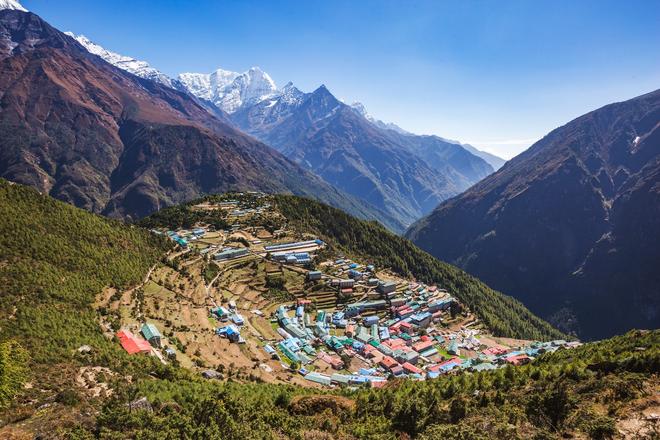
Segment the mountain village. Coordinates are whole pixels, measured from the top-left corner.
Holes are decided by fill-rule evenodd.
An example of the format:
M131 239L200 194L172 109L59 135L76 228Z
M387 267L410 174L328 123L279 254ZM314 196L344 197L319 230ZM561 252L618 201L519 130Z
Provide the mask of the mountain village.
M400 278L386 269L334 252L320 239L287 229L286 222L262 193L228 195L225 200L194 205L193 210L222 216L230 227L220 230L202 222L186 229L154 228L151 232L168 238L176 247L167 258L168 264L155 269L141 288L119 295L106 293L101 305L120 314L116 339L130 354L155 354L165 362L177 362L199 370L204 377L211 379L245 374L271 382L289 382L309 386L383 386L389 378L432 379L444 374L457 374L525 364L544 353L579 346L580 342L559 340L548 342L525 341L494 337L451 293L442 287Z

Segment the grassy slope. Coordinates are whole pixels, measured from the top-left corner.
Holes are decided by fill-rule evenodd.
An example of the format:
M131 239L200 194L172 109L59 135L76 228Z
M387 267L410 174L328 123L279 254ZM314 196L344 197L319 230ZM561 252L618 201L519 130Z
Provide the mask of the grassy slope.
M307 199L279 194L276 198L278 208L291 224L301 230L315 233L331 244L350 255L358 255L369 260L381 267L387 267L404 276L411 275L420 280L429 283L436 283L452 292L465 304L469 306L496 335L518 338L544 340L562 338L566 336L532 313L519 301L493 290L474 277L451 265L440 261L418 248L408 240L391 233L377 223L360 220L332 207Z

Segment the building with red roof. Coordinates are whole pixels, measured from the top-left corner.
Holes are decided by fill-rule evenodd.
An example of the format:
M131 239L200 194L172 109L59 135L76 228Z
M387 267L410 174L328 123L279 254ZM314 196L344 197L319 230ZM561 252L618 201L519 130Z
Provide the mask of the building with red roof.
M423 372L421 369L410 363L406 362L402 364L403 369L409 373L414 374L422 374Z
M511 364L515 366L523 365L527 363L531 360L526 354L521 354L519 355L510 356L506 358L505 357L506 362Z
M410 322L401 322L400 327L401 330L409 334L412 332L413 328L412 324L408 323Z
M400 365L399 364L396 360L389 356L384 356L380 362L379 364L384 368L388 370L393 370L391 369L395 367Z
M116 334L119 339L122 346L129 354L146 353L151 353L151 346L148 341L137 337L128 330L124 330L122 329Z
M434 347L434 340L427 340L425 341L421 341L414 344L413 345L413 349L418 352L422 352Z

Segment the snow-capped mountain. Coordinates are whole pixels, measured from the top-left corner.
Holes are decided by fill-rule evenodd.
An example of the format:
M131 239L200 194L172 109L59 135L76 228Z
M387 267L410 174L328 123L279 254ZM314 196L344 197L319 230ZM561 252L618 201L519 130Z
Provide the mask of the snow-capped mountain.
M336 186L373 203L403 224L409 223L430 210L442 200L456 194L494 170L474 152L469 152L456 142L447 142L435 136L418 136L404 130L394 124L386 123L371 116L360 102L349 106L336 99L324 85L313 92L306 94L290 83L279 90L269 75L256 66L242 73L219 69L208 74L184 73L173 79L142 61L107 50L83 36L68 33L90 52L119 68L195 96L215 116L236 126L281 151L291 159L304 165ZM335 158L345 157L345 163L334 159L339 169L354 170L352 175L338 175L335 169L327 169L324 164L330 159L329 152L333 152ZM422 192L405 193L389 186L388 181L405 181L410 187L423 188ZM371 190L363 194L362 187L356 189L352 183L357 178L364 178ZM391 167L408 170L404 173L385 176ZM376 161L376 157L388 157L384 163ZM377 170L379 177L364 170ZM426 164L432 164L434 172ZM426 194L422 200L420 193ZM394 194L393 199L386 194Z
M172 88L181 89L181 85L175 80L151 66L145 61L139 60L110 51L93 42L83 35L76 35L71 32L65 32L65 34L73 38L77 41L91 53L100 57L109 63L121 69L140 77L158 82ZM0 0L1 1L12 1L10 0Z
M209 74L191 73L183 73L178 76L178 80L186 87L188 91L199 98L210 101L223 110L231 114L244 107L258 103L279 94L276 85L270 76L258 67L252 67L248 71L241 73L219 69Z
M365 106L360 102L355 102L350 105L358 114L362 116L370 122L378 127L383 129L392 130L400 134L413 134L392 123L385 122L375 118L367 111Z
M14 0L0 0L0 10L8 9L15 10L23 11L24 12L28 12L28 10L21 5L18 1Z

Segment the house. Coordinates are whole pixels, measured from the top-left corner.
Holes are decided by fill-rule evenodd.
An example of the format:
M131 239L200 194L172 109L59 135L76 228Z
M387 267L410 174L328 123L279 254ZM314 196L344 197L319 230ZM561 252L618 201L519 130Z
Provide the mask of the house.
M204 378L207 379L215 379L220 377L221 375L220 373L214 370L206 370L201 373Z
M275 359L278 360L279 358L279 354L278 356L277 352L271 345L267 344L264 347L265 352L271 356L271 359Z
M518 355L509 356L505 358L505 361L515 366L523 365L530 362L532 360L525 354L516 354Z
M386 340L390 338L390 333L388 327L379 327L379 336L381 340Z
M399 357L397 359L404 363L416 364L418 362L419 358L419 353L413 350L410 350L406 351Z
M413 328L411 324L408 322L405 321L400 323L399 328L401 331L402 332L408 334L408 335L413 332Z
M379 365L387 370L391 370L396 367L400 365L399 364L396 360L389 356L384 356L380 362Z
M356 339L361 342L366 344L367 343L371 340L371 336L369 331L366 327L360 326L357 332Z
M342 289L353 288L354 286L355 280L351 279L347 279L343 280L339 280L339 288Z
M233 342L240 342L240 331L235 325L231 325L224 327L216 329L216 334L220 336L226 337L228 339Z
M370 316L363 318L363 325L367 327L371 327L371 326L379 323L379 317L374 315L375 316Z
M331 375L331 379L332 381L340 384L347 385L350 383L353 376L346 375L344 374L335 373Z
M477 372L482 371L492 370L497 368L494 364L487 362L484 362L477 364L470 367L470 370Z
M428 312L420 312L422 313L418 313L411 316L411 323L421 328L425 328L430 324L432 316L432 314Z
M304 378L313 382L328 386L330 386L332 382L332 378L331 377L324 374L314 372L310 372L304 376Z
M362 278L363 274L363 273L354 269L350 269L349 272L349 278L356 280L360 280Z
M221 306L220 307L216 307L211 309L211 313L217 317L220 321L226 321L229 319L230 313L227 309Z
M300 357L290 348L288 344L286 344L284 340L277 345L287 358L289 358L292 362L296 362L296 363L301 361Z
M460 358L455 357L448 360L438 364L428 367L428 371L435 373L442 373L447 372L456 367L461 366L462 362Z
M175 359L176 357L176 352L173 348L169 347L167 348L165 348L165 353L167 357L171 359Z
M128 330L124 330L122 329L116 334L119 339L122 346L129 354L146 353L150 353L152 348L150 344L145 340L136 337L133 333Z
M459 355L460 353L460 351L458 347L458 343L457 340L452 340L449 344L447 348L447 352L450 354L455 355Z
M290 251L311 248L318 248L324 245L324 242L318 239L312 240L300 242L286 243L282 244L265 246L264 248L267 252Z
M434 344L435 343L431 340L428 340L424 341L420 341L416 343L412 346L414 350L421 353L431 348L433 348Z
M402 364L403 369L409 373L414 374L420 374L420 376L423 372L421 369L410 363L406 362Z
M385 295L394 292L396 289L396 283L389 281L387 282L380 282L377 288L378 292Z
M322 272L318 271L308 271L307 274L307 280L310 281L314 281L321 280L322 276Z
M161 346L161 335L157 328L153 324L149 323L144 323L141 328L141 332L144 337L149 343L155 347L160 348Z
M490 347L484 350L483 351L484 354L498 356L506 353L508 350L504 347L500 345L495 345L497 346Z
M214 255L214 259L217 261L229 260L241 257L247 255L249 252L247 248L228 248Z
M238 328L233 325L230 325L226 327L226 335L229 340L233 342L239 342L240 340L240 332Z
M320 352L317 356L318 359L326 363L332 367L334 369L339 370L343 368L344 364L342 360L337 356L330 355L324 352Z

